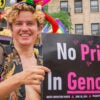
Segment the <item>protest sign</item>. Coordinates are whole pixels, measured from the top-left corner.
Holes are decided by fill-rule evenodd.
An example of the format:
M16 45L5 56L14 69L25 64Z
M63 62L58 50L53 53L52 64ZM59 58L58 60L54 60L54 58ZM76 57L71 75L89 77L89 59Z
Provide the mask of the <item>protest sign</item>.
M75 35L69 35L63 34L59 35L55 34L43 34L43 65L46 66L51 69L51 73L48 73L46 76L45 80L43 81L42 92L42 100L100 100L100 37L98 36L93 36Z

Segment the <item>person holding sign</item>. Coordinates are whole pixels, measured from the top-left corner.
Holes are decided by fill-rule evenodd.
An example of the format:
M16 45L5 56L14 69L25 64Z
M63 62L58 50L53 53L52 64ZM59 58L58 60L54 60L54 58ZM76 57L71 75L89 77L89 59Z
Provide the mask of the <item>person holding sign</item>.
M44 80L46 71L47 72L50 72L50 69L40 65L41 64L39 58L38 53L35 53L33 49L34 46L39 34L41 33L41 30L43 25L44 19L44 15L42 11L38 10L37 10L30 4L25 3L27 2L20 2L15 4L14 4L11 9L7 16L7 21L10 29L12 33L13 43L10 45L4 48L5 54L4 60L2 68L1 81L3 82L0 82L0 100L40 100L41 98L41 82Z

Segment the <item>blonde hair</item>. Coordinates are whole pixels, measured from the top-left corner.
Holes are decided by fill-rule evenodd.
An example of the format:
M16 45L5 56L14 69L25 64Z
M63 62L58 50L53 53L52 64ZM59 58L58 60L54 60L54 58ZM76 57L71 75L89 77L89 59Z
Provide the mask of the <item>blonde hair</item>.
M18 16L21 10L22 11L28 11L32 12L34 17L37 21L39 25L43 25L45 17L42 11L38 10L37 10L33 7L30 5L24 3L18 4L20 3L16 4L12 6L10 11L9 12L6 16L8 24L10 24L14 23L15 20Z
M10 10L8 14L6 15L7 21L9 26L11 27L15 20L18 16L21 11L28 11L32 12L34 17L37 21L38 27L40 27L42 29L44 23L45 17L44 13L40 10L36 10L35 8L30 5L24 3L20 4L19 3L14 5L13 5ZM40 43L40 39L41 35L39 34L35 42L35 44L36 44Z

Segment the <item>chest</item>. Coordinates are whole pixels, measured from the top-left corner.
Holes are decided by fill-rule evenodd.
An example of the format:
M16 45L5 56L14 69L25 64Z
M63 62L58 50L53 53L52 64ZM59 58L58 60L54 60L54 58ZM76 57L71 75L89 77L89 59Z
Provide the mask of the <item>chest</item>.
M35 66L36 64L37 66L37 59L33 57L31 58L29 58L21 57L21 61L23 69L24 69Z

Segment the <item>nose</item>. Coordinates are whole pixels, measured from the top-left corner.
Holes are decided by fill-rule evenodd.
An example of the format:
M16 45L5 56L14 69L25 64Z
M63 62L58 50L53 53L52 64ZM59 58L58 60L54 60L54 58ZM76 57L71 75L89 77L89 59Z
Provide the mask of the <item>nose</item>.
M21 28L22 31L27 31L28 29L28 27L26 23L24 23Z

